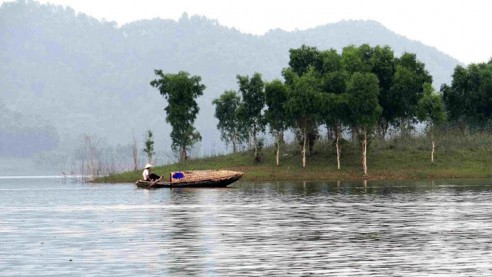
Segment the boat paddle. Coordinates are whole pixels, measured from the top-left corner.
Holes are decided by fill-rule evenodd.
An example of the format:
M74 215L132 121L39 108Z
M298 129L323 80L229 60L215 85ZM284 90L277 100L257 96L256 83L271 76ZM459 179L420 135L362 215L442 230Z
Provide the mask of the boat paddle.
M161 180L162 180L163 177L161 175L161 177L149 185L147 188L149 188L156 184L157 183Z

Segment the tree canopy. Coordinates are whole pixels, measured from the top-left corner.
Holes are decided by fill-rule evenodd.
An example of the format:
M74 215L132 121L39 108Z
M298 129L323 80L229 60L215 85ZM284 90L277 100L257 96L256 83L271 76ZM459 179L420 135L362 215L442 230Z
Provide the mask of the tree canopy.
M449 118L453 122L463 121L470 125L481 128L492 123L492 59L487 63L471 64L465 68L461 66L457 66L454 71L451 86L447 85L442 85L441 90Z
M203 95L205 89L205 85L201 84L201 77L197 76L190 76L188 72L182 71L176 74L164 74L162 70L155 70L155 73L159 78L149 82L152 86L158 88L161 95L164 96L168 103L165 109L166 113L166 122L170 123L172 127L171 136L173 150L180 151L181 160L187 160L187 149L197 142L201 140L201 134L195 130L194 124L199 108L195 100L199 96Z
M239 114L240 120L244 123L244 127L246 128L254 150L254 156L255 160L259 159L258 145L257 134L264 131L265 126L263 110L265 103L265 96L264 89L265 85L260 74L255 72L252 77L236 75L239 86L239 91L241 92L242 100L239 110Z
M217 128L221 133L221 139L228 144L232 144L233 152L235 153L240 143L244 141L246 137L244 125L241 122L239 116L239 108L241 104L241 99L237 92L233 90L228 90L223 93L220 97L212 102L215 106L215 116L218 120Z
M265 118L267 123L270 127L271 132L276 138L276 162L278 167L280 161L280 145L283 141L283 134L289 125L288 116L286 109L286 103L288 99L288 89L286 85L277 79L265 85L265 100L267 107L265 114Z

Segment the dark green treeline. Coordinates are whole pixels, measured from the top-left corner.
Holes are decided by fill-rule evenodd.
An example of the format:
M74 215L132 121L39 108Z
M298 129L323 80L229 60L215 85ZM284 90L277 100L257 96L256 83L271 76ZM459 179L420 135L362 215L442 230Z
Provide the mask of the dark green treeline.
M260 73L254 73L252 77L237 75L239 91L229 90L213 101L219 122L217 126L225 143L232 144L234 152L238 149L238 145L249 143L254 151L254 160L260 160L261 140L257 139L258 134L267 128L276 139L277 166L279 164L280 150L284 132L289 129L295 133L302 148L302 166L306 167L306 156L310 155L313 145L319 137L319 128L323 126L328 130L328 135L335 143L337 150L337 162L340 169L339 143L342 132L350 132L353 138L361 141L361 155L364 174L367 175L367 152L368 138L387 139L389 130L397 131L401 135L408 135L418 122L427 124L426 132L433 138L434 129L443 126L458 126L463 130L490 130L492 119L492 60L487 63L470 65L466 68L456 66L451 86L443 85L439 93L432 88L432 77L426 69L425 64L419 61L414 53L406 53L396 58L392 49L388 46L378 46L374 47L364 44L357 47L352 45L345 47L340 54L335 49L323 50L304 45L296 50L291 48L289 66L282 70L283 80L263 81ZM434 140L432 139L432 152L434 152Z

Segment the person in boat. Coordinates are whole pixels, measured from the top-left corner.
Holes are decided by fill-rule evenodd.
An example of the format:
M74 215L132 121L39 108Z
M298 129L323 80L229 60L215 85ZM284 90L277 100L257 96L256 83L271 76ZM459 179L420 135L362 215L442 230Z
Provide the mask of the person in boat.
M150 164L146 164L145 168L143 172L143 179L146 181L157 181L161 179L162 179L162 177L158 175L151 172L152 168L152 165Z

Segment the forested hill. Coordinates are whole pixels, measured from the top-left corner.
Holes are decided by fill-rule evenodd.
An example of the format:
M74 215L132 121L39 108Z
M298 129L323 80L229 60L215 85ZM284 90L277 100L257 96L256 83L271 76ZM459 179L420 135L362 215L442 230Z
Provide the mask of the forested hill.
M33 126L24 122L34 118L42 118L47 130L31 130L32 135L48 133L54 138L48 147L40 147L39 151L57 147L52 142L72 144L84 133L107 139L110 144L130 144L133 136L140 142L144 140L145 131L150 129L155 133L157 149L170 150L169 126L165 122L163 109L166 101L148 83L155 78L154 69L160 69L170 74L182 70L202 77L202 83L207 86L204 95L198 99L201 109L196 125L203 138L200 154L216 153L224 149L215 127L216 121L211 101L228 89L237 89L236 74L251 75L255 72L261 73L266 81L281 77L281 69L287 66L290 48L297 48L304 44L323 50L333 48L339 51L349 44L389 45L398 57L405 51L415 53L433 76L436 90L443 83L449 83L454 67L460 62L436 49L406 38L391 31L375 21L346 21L326 25L303 31L286 32L281 30L273 30L262 36L255 36L222 26L215 20L184 14L178 21L157 19L138 21L119 27L114 22L100 21L62 6L44 5L31 1L5 2L0 9L0 101L4 103L4 109L12 113L17 112L27 116L13 118L15 124ZM26 143L19 139L18 144Z

